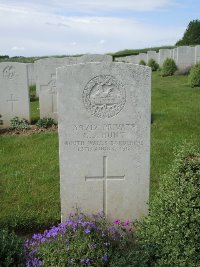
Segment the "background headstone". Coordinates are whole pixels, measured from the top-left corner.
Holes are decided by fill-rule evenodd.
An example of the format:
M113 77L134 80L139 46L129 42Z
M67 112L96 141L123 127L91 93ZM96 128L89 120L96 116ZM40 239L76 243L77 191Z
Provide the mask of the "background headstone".
M138 65L142 59L146 64L148 63L147 60L147 54L145 53L141 53L138 55L138 60L137 58L138 61Z
M34 63L27 63L28 78L28 82L29 86L34 85L36 84L36 80L34 67Z
M100 54L85 54L85 55L78 57L77 58L77 63L81 63L94 62L111 62L113 61L112 56L108 55Z
M176 62L178 69L184 69L188 67L190 67L195 64L195 48L190 46L181 46L177 48L177 58Z
M149 60L152 59L156 61L158 64L158 53L155 51L147 51L147 62L146 62L147 64Z
M167 49L160 49L159 52L159 58L158 62L161 67L162 67L162 66L164 62L167 58L171 58L172 56L171 57L172 51L173 50Z
M0 63L0 111L1 119L3 123L2 127L10 127L10 120L17 116L21 119L25 118L26 120L30 121L30 110L29 95L28 80L27 69L27 65L22 63L8 62Z
M149 67L122 63L89 63L68 66L57 69L58 107L59 133L60 167L61 208L62 220L66 219L68 214L74 207L79 207L89 214L103 210L110 219L137 219L147 214L148 210L147 202L149 197L150 145L150 119L151 71Z
M195 64L199 62L200 62L200 45L196 45L198 46L195 46Z
M50 58L39 60L35 62L36 74L36 86L38 93L39 97L40 117L41 118L48 117L53 118L56 122L57 120L57 98L56 77L56 68L60 67L61 66L70 64L74 64L78 61L76 57L66 57L64 58Z

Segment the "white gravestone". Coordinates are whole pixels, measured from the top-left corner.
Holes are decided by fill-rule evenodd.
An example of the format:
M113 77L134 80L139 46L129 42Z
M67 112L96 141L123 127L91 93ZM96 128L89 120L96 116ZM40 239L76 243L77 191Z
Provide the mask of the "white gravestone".
M200 61L200 45L196 45L198 46L195 46L195 64L199 63Z
M150 165L150 123L151 71L149 67L123 63L88 63L57 68L58 107L59 135L61 205L62 222L67 218L67 214L76 207L80 207L88 214L103 210L107 217L113 220L117 218L124 220L128 218L133 220L138 219L147 214L148 210Z
M158 64L158 53L155 51L147 51L147 64L151 58L152 59L156 61Z
M138 56L138 65L142 59L146 64L148 63L147 60L147 54L145 53L140 53Z
M29 86L37 84L36 83L35 72L34 67L34 63L27 63L28 77L28 82Z
M29 96L28 83L27 68L26 64L20 63L8 62L0 63L0 111L1 119L3 123L2 127L10 127L10 120L16 116L21 119L25 118L26 120L30 121L30 111Z
M178 69L184 69L188 67L190 67L195 64L195 48L190 46L181 46L177 48L177 62L176 62Z
M50 58L37 61L35 67L36 65L37 81L37 90L39 93L40 118L48 117L53 118L56 122L57 120L57 98L56 77L56 68L65 65L69 64L73 64L77 62L77 58L72 58L74 57L69 58L68 57L64 58Z
M77 58L77 63L81 63L94 62L111 62L113 61L112 56L108 55L100 54L85 54L85 55L78 57Z
M159 52L159 58L158 62L161 67L162 67L162 66L164 62L167 58L171 58L172 57L171 53L172 55L172 50L168 49L160 49Z

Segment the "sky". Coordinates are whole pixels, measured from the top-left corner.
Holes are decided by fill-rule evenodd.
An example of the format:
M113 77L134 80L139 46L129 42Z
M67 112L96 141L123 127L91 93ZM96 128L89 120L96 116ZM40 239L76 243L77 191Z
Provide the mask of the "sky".
M200 0L0 0L0 55L21 56L70 55L88 53L107 53L127 49L135 49L167 45L174 45L183 35L190 20L199 19L200 9Z

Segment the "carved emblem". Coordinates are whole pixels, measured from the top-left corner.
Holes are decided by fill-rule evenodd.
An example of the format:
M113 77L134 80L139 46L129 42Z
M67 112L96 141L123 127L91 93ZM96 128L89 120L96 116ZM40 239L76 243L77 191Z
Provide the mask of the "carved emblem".
M115 77L108 75L102 75L95 77L87 83L87 84L84 89L82 97L85 108L93 115L100 118L110 118L118 114L123 108L125 104L126 100L126 96L124 88L122 83L118 81Z
M14 79L14 78L16 74L16 72L15 67L11 66L6 66L8 67L4 68L3 72L3 76L7 79L11 80Z

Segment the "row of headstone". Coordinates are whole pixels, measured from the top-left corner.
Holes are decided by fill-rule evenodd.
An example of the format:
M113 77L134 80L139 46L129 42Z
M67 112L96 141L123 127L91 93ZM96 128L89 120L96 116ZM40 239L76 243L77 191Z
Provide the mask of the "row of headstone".
M28 64L12 62L6 62L0 63L0 110L1 120L4 124L0 126L5 128L10 127L10 120L15 117L24 118L30 122L30 109L29 90L29 86L35 84L39 95L40 118L50 117L57 121L57 100L56 77L56 68L67 65L89 62L97 62L99 61L112 62L112 57L107 55L86 55L79 57L51 58L43 59L39 60L34 63L28 63Z
M154 59L162 68L163 62L164 62L166 58L173 58L179 70L184 69L192 66L199 62L200 62L200 45L196 45L198 46L182 46L172 49L160 49L158 53L155 51L147 51L147 53L141 53L138 55L128 56L115 58L115 61L119 62L123 62L139 64L142 59L147 64L150 59Z

